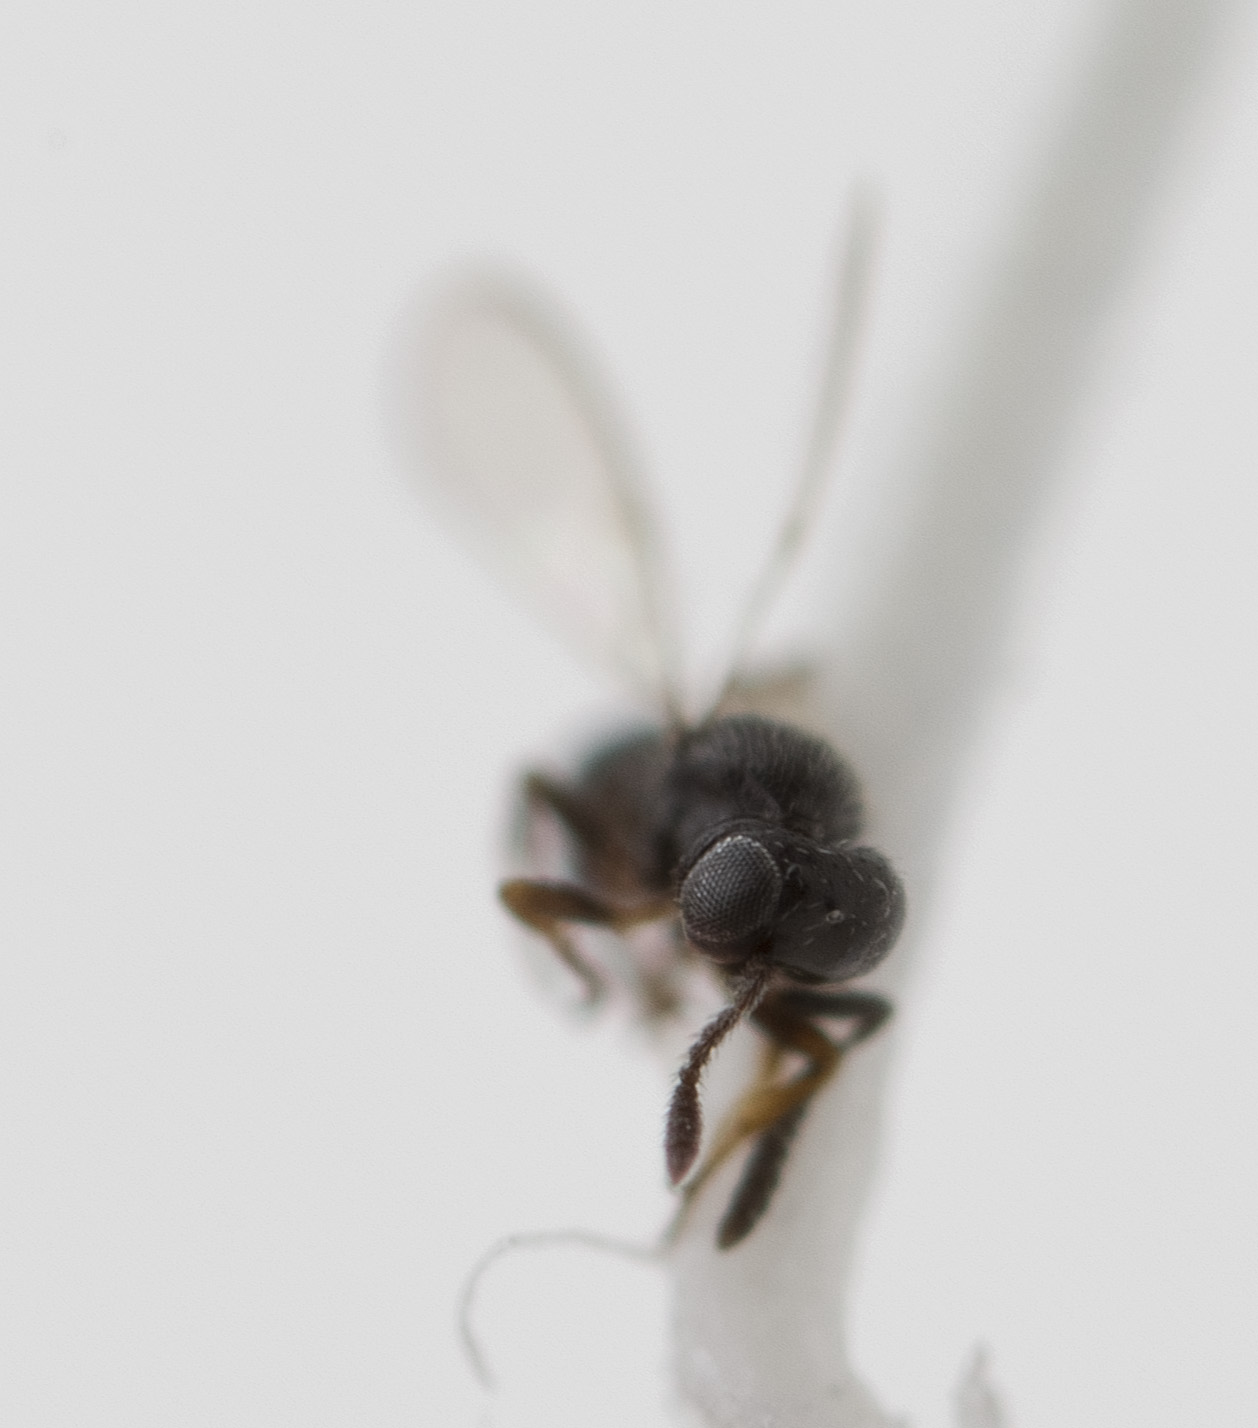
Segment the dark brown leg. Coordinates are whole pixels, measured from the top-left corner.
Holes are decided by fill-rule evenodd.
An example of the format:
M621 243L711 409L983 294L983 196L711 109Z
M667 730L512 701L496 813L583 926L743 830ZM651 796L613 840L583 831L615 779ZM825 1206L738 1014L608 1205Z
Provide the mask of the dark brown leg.
M728 1249L739 1243L750 1233L766 1210L778 1183L793 1140L807 1110L807 1102L802 1102L789 1110L760 1135L753 1148L733 1196L718 1226L716 1241L719 1248Z
M795 1134L812 1098L836 1072L847 1050L876 1031L892 1013L890 1003L873 992L820 993L790 988L775 994L754 1013L753 1020L769 1038L760 1072L724 1122L701 1168L685 1188L685 1198L674 1227L675 1233L702 1184L748 1139L757 1139L718 1231L718 1245L728 1249L745 1238L767 1209ZM810 1021L814 1015L851 1021L851 1030L834 1042ZM804 1069L787 1081L776 1079L781 1062L788 1051L804 1057Z
M848 1022L850 1029L836 1038L834 1044L842 1053L873 1035L892 1017L893 1003L878 993L857 990L833 992L814 991L803 988L792 988L784 991L774 1000L791 1011L807 1016Z
M500 886L499 895L508 910L524 924L545 937L561 960L584 983L587 1003L593 1005L601 1001L606 992L605 980L600 972L583 955L565 929L565 924L612 926L616 918L613 911L575 885L562 883L513 878Z
M651 904L631 909L618 908L590 894L575 884L548 880L512 879L500 884L499 895L506 907L522 922L545 937L560 958L585 984L587 1002L592 1005L600 1001L606 993L605 977L583 955L565 928L565 924L580 924L604 927L621 933L645 921L655 920L672 907Z
M542 808L554 814L575 842L586 847L597 846L604 841L605 831L597 817L592 815L587 803L569 787L540 772L530 771L522 779L523 811L526 832L528 821Z
M606 991L605 976L583 955L563 924L581 924L605 927L618 933L671 914L676 910L670 897L628 907L610 902L572 882L549 879L513 879L501 885L500 896L512 913L529 927L545 936L558 956L584 982L588 1004L600 1002ZM618 853L605 820L582 794L542 773L530 772L522 782L524 823L520 829L520 842L527 848L530 823L542 809L552 813L587 863L617 863ZM677 994L671 978L654 976L637 968L637 993L645 1015L657 1016L676 1008Z
M724 1249L739 1243L755 1227L771 1201L792 1143L813 1096L833 1077L849 1049L875 1033L891 1015L891 1003L877 994L865 992L819 993L802 990L783 992L779 1002L756 1018L779 1047L799 1052L809 1062L802 1073L779 1089L784 1110L759 1136L718 1229L717 1244ZM838 1017L851 1023L851 1030L834 1042L805 1019L810 1016Z

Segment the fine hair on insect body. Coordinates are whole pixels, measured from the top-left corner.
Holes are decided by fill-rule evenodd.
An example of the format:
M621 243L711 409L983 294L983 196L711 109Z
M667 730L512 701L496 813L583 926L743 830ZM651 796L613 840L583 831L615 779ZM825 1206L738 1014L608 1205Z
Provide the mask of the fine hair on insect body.
M847 1052L882 1027L892 1008L877 992L853 984L890 952L905 919L904 889L886 856L861 841L864 817L856 775L824 739L748 707L755 686L742 669L747 649L797 555L818 506L849 387L872 247L872 219L858 203L850 228L834 327L803 467L777 540L744 605L729 674L705 712L690 718L678 676L669 588L654 520L619 421L585 359L547 309L514 284L481 279L451 292L433 324L425 386L431 456L428 475L464 536L580 647L603 662L658 711L656 723L604 741L569 774L529 772L520 788L524 834L551 825L567 850L563 876L512 877L499 890L509 912L545 939L595 1004L608 992L609 975L583 944L579 928L599 928L626 938L628 973L620 976L646 1019L675 1011L680 980L704 967L722 990L725 1005L698 1032L678 1072L665 1123L665 1170L683 1196L675 1230L698 1192L736 1151L749 1146L737 1184L718 1225L717 1244L728 1249L748 1236L767 1209L811 1099L833 1077ZM759 1070L712 1137L702 1158L701 1077L716 1047L745 1019L764 1039ZM634 933L655 923L665 930L663 963L634 958Z

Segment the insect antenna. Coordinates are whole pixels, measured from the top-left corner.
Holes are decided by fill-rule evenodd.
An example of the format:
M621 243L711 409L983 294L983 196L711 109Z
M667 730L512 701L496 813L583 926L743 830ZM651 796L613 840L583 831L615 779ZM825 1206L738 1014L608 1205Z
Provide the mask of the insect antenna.
M743 1017L755 1010L768 990L772 969L766 960L750 963L736 985L732 1001L705 1026L692 1046L678 1076L667 1114L665 1137L666 1166L671 1183L677 1184L692 1166L698 1153L702 1130L702 1116L699 1098L699 1081L703 1070L715 1049Z

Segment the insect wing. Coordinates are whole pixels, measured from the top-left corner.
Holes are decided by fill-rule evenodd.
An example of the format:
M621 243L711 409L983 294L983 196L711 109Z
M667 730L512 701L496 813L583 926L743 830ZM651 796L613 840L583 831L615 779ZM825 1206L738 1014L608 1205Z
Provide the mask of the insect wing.
M660 708L677 711L671 640L660 543L627 440L584 355L545 306L512 283L481 281L466 284L446 297L431 328L424 394L429 455L425 473L469 544L581 651L601 662Z
M843 245L826 350L803 459L789 505L774 542L745 603L736 630L729 674L715 705L723 707L736 700L745 675L744 666L759 629L790 574L824 498L842 428L848 414L865 321L878 235L878 211L873 193L859 190L854 198Z

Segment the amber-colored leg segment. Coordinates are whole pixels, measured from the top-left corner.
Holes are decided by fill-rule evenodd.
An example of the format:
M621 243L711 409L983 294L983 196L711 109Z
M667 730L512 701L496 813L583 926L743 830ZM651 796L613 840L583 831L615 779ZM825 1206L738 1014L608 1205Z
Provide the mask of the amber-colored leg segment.
M524 924L544 936L560 958L585 983L587 1003L594 1005L607 993L604 976L581 952L566 930L565 924L581 924L605 927L619 932L658 918L671 909L671 905L646 904L629 909L615 907L574 884L549 880L511 879L500 885L499 894L506 907Z
M719 1248L728 1249L742 1241L752 1230L766 1211L774 1193L793 1140L807 1110L807 1103L803 1102L793 1107L760 1135L749 1156L740 1181L718 1226L716 1240Z
M705 1182L747 1139L758 1138L718 1230L718 1245L728 1249L746 1237L768 1208L792 1141L812 1098L836 1072L847 1049L874 1033L891 1014L891 1005L877 994L861 992L821 993L789 988L768 998L751 1018L769 1038L757 1077L724 1121L704 1162L684 1190L685 1197L672 1232L677 1233L691 1203ZM837 1042L830 1039L810 1019L815 1016L842 1018L853 1025ZM789 1051L804 1057L804 1067L785 1082L778 1078L781 1062Z
M780 993L760 1007L752 1019L770 1038L756 1078L725 1118L699 1170L684 1188L684 1198L674 1233L703 1185L746 1141L761 1137L718 1231L718 1244L728 1247L746 1235L767 1206L789 1144L809 1100L836 1070L843 1052L802 1015L784 1006ZM772 1182L767 1184L758 1207L743 1202L748 1175L758 1161L761 1146L772 1139L782 1142L773 1167ZM802 1071L784 1082L777 1074L787 1051L797 1052L806 1059ZM727 1238L727 1223L737 1208L735 1220L742 1228L735 1238ZM757 1186L765 1180L764 1172L756 1172Z
M605 980L600 972L581 953L565 929L565 924L576 923L610 926L614 918L610 909L574 885L513 878L500 886L499 895L509 911L527 926L544 936L562 961L584 983L587 1002L592 1005L601 1001L606 992Z
M877 994L864 992L820 993L799 990L784 993L778 1005L766 1009L763 1025L781 1048L797 1051L809 1060L804 1072L781 1088L784 1108L780 1116L763 1131L750 1154L737 1187L718 1228L717 1243L722 1248L730 1248L748 1235L766 1211L779 1180L789 1149L813 1096L837 1071L848 1049L875 1033L891 1015L891 1004ZM804 1018L811 1015L850 1021L850 1030L835 1043Z

